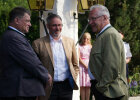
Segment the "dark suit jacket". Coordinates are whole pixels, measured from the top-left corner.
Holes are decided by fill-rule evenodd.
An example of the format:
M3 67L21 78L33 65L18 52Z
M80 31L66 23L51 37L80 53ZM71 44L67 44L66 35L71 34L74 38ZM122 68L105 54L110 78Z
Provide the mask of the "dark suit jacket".
M44 85L45 85L48 79L48 72L42 65L42 64L36 55L28 41L23 35L11 29L7 29L3 36L1 40L0 47L0 97L7 97L26 96L24 97L38 96L45 95Z

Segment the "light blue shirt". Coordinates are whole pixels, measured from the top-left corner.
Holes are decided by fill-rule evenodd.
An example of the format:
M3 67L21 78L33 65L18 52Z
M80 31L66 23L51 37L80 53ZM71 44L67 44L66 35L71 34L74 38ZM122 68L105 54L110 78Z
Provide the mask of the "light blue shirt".
M97 37L107 28L111 26L111 24L107 24L96 36Z
M91 80L95 80L95 79L90 70L88 66L88 73Z
M107 28L111 26L111 24L107 24L96 36L97 37ZM88 70L89 78L90 76L91 80L95 80L95 78L92 74L88 66Z
M53 53L54 65L54 81L63 81L67 78L69 78L70 74L70 72L67 61L65 53L62 42L62 38L61 36L59 40L54 40L50 34L51 45L52 53Z
M25 34L15 28L11 26L7 26L11 29L12 29L25 36Z

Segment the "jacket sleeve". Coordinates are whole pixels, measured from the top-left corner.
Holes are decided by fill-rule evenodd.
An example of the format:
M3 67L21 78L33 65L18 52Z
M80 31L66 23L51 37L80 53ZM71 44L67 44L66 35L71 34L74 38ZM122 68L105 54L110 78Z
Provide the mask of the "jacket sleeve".
M102 52L101 50L102 54L101 52L102 58L102 62L103 64L101 72L101 78L97 85L96 85L98 90L102 93L108 89L109 85L111 85L116 79L116 78L120 76L120 73L122 65L121 64L122 58L124 58L124 56L122 52L124 51L123 44L123 43L120 38L119 39L116 35L112 34L107 34L109 35L106 35L102 41Z
M28 73L32 75L32 77L34 77L38 79L45 84L46 84L46 83L48 80L48 72L42 64L35 53L28 41L23 37L24 38L15 37L14 39L13 37L8 45L8 50L10 55L19 65L19 67L21 67Z
M77 79L79 72L78 62L78 58L76 50L75 43L73 41L72 52L72 61L75 72L76 79Z

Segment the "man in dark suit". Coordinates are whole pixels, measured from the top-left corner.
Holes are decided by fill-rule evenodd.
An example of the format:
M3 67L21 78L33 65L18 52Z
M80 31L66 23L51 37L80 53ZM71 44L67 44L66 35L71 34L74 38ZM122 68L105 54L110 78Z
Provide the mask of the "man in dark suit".
M35 100L37 96L41 96L45 95L45 86L49 84L51 84L52 79L48 72L46 68L45 69L35 53L28 41L25 37L25 34L28 33L29 29L30 25L31 27L30 18L30 12L24 8L20 7L16 7L11 11L9 15L10 17L10 22L7 30L5 31L1 40L0 47L0 100Z
M105 6L99 5L94 5L90 8L89 19L89 23L91 26L93 32L97 33L96 37L96 41L93 44L93 46L90 55L89 68L91 73L90 75L93 80L92 81L91 87L91 91L94 95L96 100L128 100L128 93L126 76L125 57L124 53L125 55L124 49L123 42L118 32L115 28L111 26L110 21L110 15L108 10Z

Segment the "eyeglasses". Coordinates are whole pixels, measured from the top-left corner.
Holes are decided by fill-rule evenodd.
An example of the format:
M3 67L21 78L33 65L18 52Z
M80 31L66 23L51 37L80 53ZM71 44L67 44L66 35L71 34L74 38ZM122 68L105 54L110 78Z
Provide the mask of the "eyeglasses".
M88 22L93 21L94 21L102 16L104 15L102 15L97 17L90 17L92 18L88 19Z
M62 27L64 25L62 24L53 24L49 26L56 27L59 26L57 27Z

